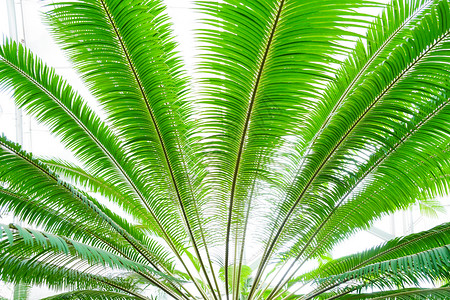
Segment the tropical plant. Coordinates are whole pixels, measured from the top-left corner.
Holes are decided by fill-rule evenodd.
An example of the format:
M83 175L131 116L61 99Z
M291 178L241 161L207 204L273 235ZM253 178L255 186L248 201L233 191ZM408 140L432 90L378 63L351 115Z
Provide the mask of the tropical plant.
M34 156L4 137L0 138L0 206L22 222L2 225L0 245L0 279L18 284L46 285L62 292L47 299L146 299L162 294L177 299L418 299L450 299L450 222L429 230L395 239L364 252L337 259L326 257L333 247L387 214L449 194L450 150L450 6L448 0L395 0L388 5L366 0L246 0L198 1L204 24L197 34L202 55L198 71L201 79L192 85L177 52L170 23L162 0L68 0L54 4L45 16L52 32L101 108L95 111L62 77L22 45L6 39L0 48L0 82L5 90L12 90L17 105L46 125L74 155L76 162ZM375 18L366 8L380 8L384 12ZM425 281L435 284L434 288L423 287ZM254 265L249 265L250 258L259 258Z
M14 286L13 296L13 300L27 300L29 296L29 291L30 287L26 284L22 283L18 283L18 284Z

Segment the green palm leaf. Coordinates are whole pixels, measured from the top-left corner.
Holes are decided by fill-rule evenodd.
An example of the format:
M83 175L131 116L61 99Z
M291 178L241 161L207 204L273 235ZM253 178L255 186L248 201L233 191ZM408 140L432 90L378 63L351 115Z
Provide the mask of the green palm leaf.
M195 193L191 185L190 161L185 158L186 150L178 148L184 133L183 123L176 111L184 103L185 83L180 66L180 62L173 51L174 45L170 32L170 28L161 1L130 1L126 3L119 1L85 1L82 5L77 2L66 2L56 6L48 15L58 40L64 43L76 66L106 111L112 112L109 116L109 120L125 142L124 146L135 161L137 168L129 168L127 173L134 172L131 179L134 191L154 218L162 236L171 247L182 263L181 254L186 235L189 237L209 284L211 284L198 248L206 243L201 224L202 218L194 197ZM176 215L168 217L167 210L161 210L161 202L166 207L171 206ZM95 71L99 63L113 72L104 73ZM99 33L81 30L87 26L98 28ZM141 28L139 36L133 31L138 27ZM91 45L95 45L96 52L92 53ZM177 200L175 206L172 198ZM174 127L174 122L180 126ZM148 182L145 186L141 182Z
M444 299L450 297L450 290L447 288L432 288L428 289L405 289L397 290L382 292L377 292L370 294L360 294L356 297L355 295L341 296L341 299L379 299L377 300L386 299Z
M177 49L164 0L71 0L53 3L44 15L54 36L100 107L98 115L70 84L24 46L7 39L0 45L0 87L13 93L16 105L48 128L76 158L66 162L52 152L52 158L37 158L2 136L0 140L0 210L13 215L19 222L0 226L0 279L17 284L46 285L61 293L45 299L148 299L163 293L175 299L394 299L444 299L449 292L449 223L393 240L360 253L327 261L307 271L305 267L326 256L338 244L383 216L419 204L435 203L436 197L449 195L450 150L450 5L448 0L394 0L387 5L367 0L248 0L196 1L202 21L197 40L200 44L199 83L189 81ZM422 288L427 281L440 288ZM376 17L368 8L382 10Z
M303 278L312 279L319 277L326 277L346 272L350 270L359 268L370 263L378 262L401 257L417 253L425 250L431 247L437 247L448 244L450 243L450 223L445 223L429 230L393 239L383 244L360 253L342 258L336 259L322 266L311 274Z
M448 280L449 274L448 269L450 265L449 262L450 249L447 244L446 246L432 249L416 254L369 265L361 268L324 279L330 287L323 289L327 290L337 285L350 280L357 280L366 281L365 285L381 287L390 287L413 283L418 285L420 280L435 280L444 279ZM306 297L305 299L311 299L324 291L322 290Z
M53 296L42 298L42 300L59 300L68 299L73 300L77 299L82 300L93 300L97 299L106 300L111 299L118 300L141 299L149 299L147 298L142 298L138 296L134 296L121 293L107 291L85 290L77 291L64 293Z
M29 289L30 287L24 284L17 284L14 286L14 290L13 299L16 300L26 300L28 299Z

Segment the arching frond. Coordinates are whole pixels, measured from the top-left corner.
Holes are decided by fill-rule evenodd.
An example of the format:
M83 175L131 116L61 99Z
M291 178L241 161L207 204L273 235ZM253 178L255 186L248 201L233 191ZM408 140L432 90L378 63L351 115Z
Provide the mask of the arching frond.
M357 269L365 265L397 258L413 254L424 251L430 248L436 248L445 245L450 244L450 223L444 223L429 230L394 239L373 248L367 250L363 252L330 261L311 273L302 277L307 280L322 277L327 277L347 272L351 270Z
M446 296L450 270L449 223L425 231L394 239L367 251L336 259L321 259L342 241L367 228L384 215L422 203L433 203L436 197L449 195L450 182L450 4L448 0L395 0L391 2L364 0L227 0L194 2L202 20L197 40L200 44L199 83L190 84L179 56L164 0L71 0L54 2L44 14L53 34L94 98L86 102L68 82L21 44L7 39L0 46L0 88L12 92L16 105L45 125L72 154L77 161L64 161L52 152L52 159L35 157L4 137L0 137L0 210L13 215L18 222L0 228L0 280L16 283L47 285L62 293L47 299L145 299L160 292L178 300L201 299L230 300L341 299L437 298ZM423 289L423 282L430 282L439 288Z
M350 300L351 299L375 299L379 300L386 299L406 299L404 300L413 299L423 299L436 300L445 299L450 296L450 288L440 288L418 289L412 289L405 289L395 290L383 292L375 292L370 294L348 295L341 295L340 299Z
M71 292L63 293L49 297L41 298L41 300L63 300L67 299L74 300L93 300L97 299L102 300L110 300L108 299L117 300L142 299L148 299L146 298L140 298L136 296L120 293L107 291L87 290L83 290L79 291L75 291Z

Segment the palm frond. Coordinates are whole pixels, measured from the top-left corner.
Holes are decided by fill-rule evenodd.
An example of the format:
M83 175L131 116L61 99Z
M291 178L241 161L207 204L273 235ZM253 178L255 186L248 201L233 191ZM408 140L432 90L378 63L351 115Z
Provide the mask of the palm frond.
M97 300L95 299L104 300L110 300L108 299L117 300L143 299L149 299L147 298L141 298L137 296L129 295L121 293L114 292L108 291L86 290L82 290L80 291L75 291L64 293L59 294L49 297L41 298L41 300Z
M134 202L130 202L128 197L113 183L102 178L98 177L84 169L84 168L71 162L55 158L53 159L40 158L40 161L44 162L46 165L61 177L70 182L74 185L94 193L99 193L108 200L115 203L127 203L125 207L132 207ZM135 210L133 210L133 217L137 215ZM149 230L156 228L156 226L151 226Z
M397 300L403 299L407 300L412 299L421 299L436 300L445 299L450 296L450 288L440 288L418 289L413 288L388 291L380 292L376 292L368 294L350 295L341 295L339 299L348 300L355 299L375 299L379 300L386 299L399 299Z
M168 293L176 297L172 292L158 277L165 279L173 280L175 278L168 278L165 274L158 272L155 273L155 269L122 257L96 247L89 246L69 239L63 236L58 236L32 229L26 229L18 225L11 224L8 226L4 225L0 225L2 229L1 239L2 249L0 253L0 260L4 269L13 269L17 268L15 259L29 259L35 266L49 269L62 267L71 269L81 274L80 276L100 275L102 266L107 268L103 271L105 276L110 273L120 269L138 274L144 279L157 286ZM102 283L115 287L113 282L103 280ZM119 290L124 290L123 286L119 285Z
M4 138L0 138L0 160L2 163L1 173L2 179L6 180L10 186L29 194L38 194L45 197L42 201L46 204L48 203L53 209L59 211L64 210L66 214L80 215L84 218L92 218L104 226L108 226L116 232L130 244L141 255L151 264L155 264L150 251L139 239L131 234L139 232L135 231L127 231L126 229L133 229L130 227L125 229L119 226L128 224L123 219L118 218L93 198L80 192L69 184L62 181L50 170L41 162L32 157L31 155L21 150L19 146L14 144ZM25 182L19 179L24 176L30 180ZM16 172L20 172L21 176L15 176Z
M394 0L386 5L376 0L228 0L195 2L204 24L197 37L201 45L200 80L198 88L186 77L173 35L164 0L69 0L50 4L45 16L53 33L94 98L86 101L60 76L24 46L6 39L0 47L0 87L13 93L16 105L45 125L75 157L75 162L35 157L4 137L0 137L0 210L15 216L18 223L0 226L0 280L29 285L44 284L62 293L48 299L144 299L159 292L177 300L201 299L333 299L446 298L450 271L449 224L395 239L368 250L337 259L328 255L333 247L387 214L419 204L434 203L436 197L450 194L450 77L450 0ZM420 288L425 281L441 288ZM318 261L319 265L305 272L305 267ZM383 11L378 17L368 8Z
M0 67L4 75L1 79L7 88L14 89L17 104L36 116L39 121L47 124L54 133L58 135L68 148L74 151L77 157L98 176L116 186L123 195L130 195L129 188L121 179L121 175L126 177L123 170L126 158L119 141L105 123L101 121L74 90L60 77L56 75L54 70L48 67L20 44L13 42L6 42L0 49ZM118 203L125 206L126 210L135 216L143 218L146 223L151 224L155 222L134 197L127 196L128 201Z
M103 225L92 221L91 217L86 218L82 216L79 217L75 216L70 217L38 201L30 199L24 196L5 189L0 189L0 206L4 207L4 211L14 213L15 217L28 224L42 228L48 232L53 234L62 235L101 249L112 251L126 257L132 257L134 261L142 263L147 261L134 251L134 249L129 249L128 245L125 240L122 240L118 234ZM153 248L151 247L152 243L148 241L147 246L152 249L152 253L155 260L162 264L165 260L166 263L170 261L160 246L153 242ZM170 263L166 265L169 270L173 268Z
M8 282L19 283L18 278L20 276L21 282L33 285L39 285L44 284L52 288L59 289L68 288L75 289L96 289L100 288L105 290L128 291L134 290L134 287L119 280L115 280L104 276L84 273L64 266L59 266L54 264L41 262L37 263L33 260L10 256L6 265L3 259L0 265L1 273L1 280Z
M248 192L264 171L262 167L269 163L269 155L288 141L284 136L294 137L302 131L302 121L307 110L319 94L321 84L330 80L330 74L334 71L330 64L338 61L332 56L347 50L338 43L353 36L343 28L355 14L351 9L363 4L358 1L343 3L316 1L306 4L300 1L248 1L244 4L234 1L225 1L216 3L200 2L200 10L208 15L204 23L216 27L201 32L201 40L207 53L201 68L209 77L204 80L205 97L202 101L201 122L198 130L207 134L204 148L211 154L208 160L217 171L211 177L211 185L218 186L212 198L215 206L223 209L217 213L217 218L226 218L219 223L219 231L226 230L225 251L225 273L230 262L230 247L235 243L234 264L243 264L239 257L243 250L245 237L239 238L247 226L246 211L253 209L251 203L244 203L249 196ZM322 14L311 17L319 6L324 8ZM308 22L296 22L303 17L308 18Z
M13 300L27 300L28 298L30 286L23 284L19 283L14 286L13 296Z
M380 262L413 254L424 251L430 248L436 248L450 243L450 223L444 223L429 230L394 239L375 247L356 254L336 259L323 265L310 273L301 277L307 280L322 277L327 277L340 274L352 270L357 269L370 263Z
M431 282L435 280L443 279L448 280L450 263L450 245L436 248L415 254L381 262L362 267L357 269L327 278L319 281L326 282L327 287L319 291L310 293L305 299L311 299L317 295L338 285L351 280L360 281L365 282L365 286L384 288L390 288L400 286L404 286L408 284L419 286L421 281L426 281Z
M181 105L188 104L184 99L185 83L180 66L180 62L174 51L174 44L170 28L162 1L139 1L94 0L81 2L77 1L57 4L48 15L54 33L58 40L63 43L70 57L93 93L98 99L108 114L108 120L124 141L124 147L129 155L133 157L134 167L127 170L133 182L135 191L141 200L156 220L163 237L183 264L181 257L187 237L193 247L209 285L213 289L199 250L200 246L205 246L205 235L201 225L204 220L197 204L196 194L191 185L192 178L200 175L192 171L195 155L186 159L186 153L189 146L183 141L185 131L183 119L178 112ZM161 202L167 207L172 209L161 209ZM93 30L82 30L87 26ZM185 111L190 110L185 105Z
M147 272L155 272L155 270L142 264L139 264L95 247L90 246L74 241L62 236L58 236L32 229L24 228L16 224L5 225L1 224L2 232L2 241L4 245L6 240L9 242L10 246L3 246L2 252L10 251L8 248L17 248L24 252L23 245L31 245L34 249L45 250L49 250L66 254L67 255L76 256L87 261L91 264L99 264L113 268L124 268L128 270ZM14 249L10 252L14 253ZM21 244L17 246L14 244Z
M317 222L316 228L320 227L321 221L326 220L335 210L339 193L351 191L352 185L365 175L363 171L372 168L376 155L384 155L394 145L405 142L399 135L405 123L411 126L405 135L413 135L421 127L424 120L442 122L439 117L434 118L436 114L445 115L447 97L442 95L448 87L441 83L438 76L434 82L427 81L435 75L430 66L442 61L441 51L447 51L449 32L446 23L438 21L448 18L448 2L442 1L422 13L419 25L413 25L402 30L402 34L392 40L396 42L401 42L384 54L383 62L370 69L371 73L366 78L333 115L326 128L317 139L313 149L314 155L309 155L293 189L283 203L284 211L277 216L279 226L268 248L271 253L279 240L281 245L297 236L308 236L305 231L311 230L311 225ZM417 105L424 104L423 110L417 111L407 110L411 105L407 98L395 97L401 92L409 91ZM426 88L415 91L413 82L417 82L417 78L425 78L419 81L424 84L430 83ZM419 93L423 93L428 97L437 98L437 102L428 101L419 102ZM424 146L422 153L437 146L432 142ZM441 131L440 125L427 127L436 133ZM402 60L393 57L404 55L405 51L412 52ZM396 132L386 140L385 136L388 132ZM409 36L426 36L426 38L411 38L405 39ZM360 149L363 144L365 151L356 152L356 147ZM303 254L304 248L299 250L290 252ZM423 112L428 110L432 113L423 117ZM367 130L370 125L371 135L367 136ZM269 260L267 254L263 262ZM390 114L385 113L389 106ZM415 198L412 193L409 198Z

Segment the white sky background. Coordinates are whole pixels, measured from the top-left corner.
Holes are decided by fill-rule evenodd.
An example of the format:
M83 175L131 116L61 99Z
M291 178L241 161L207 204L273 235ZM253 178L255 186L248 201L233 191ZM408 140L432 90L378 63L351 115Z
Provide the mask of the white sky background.
M62 53L54 43L40 19L40 12L43 5L52 1L46 0L15 0L18 27L19 39L25 38L26 45L51 66L55 67L58 73L62 75L87 99L92 98L79 79ZM168 7L168 12L172 19L177 40L180 45L179 50L185 60L187 70L191 74L195 64L194 29L199 24L194 20L199 17L193 10L193 0L166 0ZM437 218L422 217L416 208L410 211L397 213L393 216L386 217L376 223L374 231L380 230L393 235L401 235L428 229L449 219L447 214L442 214ZM28 117L24 116L23 130L24 134L24 148L38 155L52 155L68 159L72 156L48 132L44 126L38 124ZM336 257L356 252L381 243L382 239L369 232L362 232L355 235L355 237L336 247L332 255ZM2 92L0 96L0 131L14 141L16 138L15 115L14 105L8 94ZM0 36L9 36L8 19L6 5L6 0L0 0ZM34 288L30 294L32 300L51 295L49 290L41 288ZM12 299L12 291L11 286L0 283L0 296ZM0 216L0 223L8 223L12 221L10 217ZM444 204L449 205L450 199L442 199ZM23 24L21 16L23 8Z

